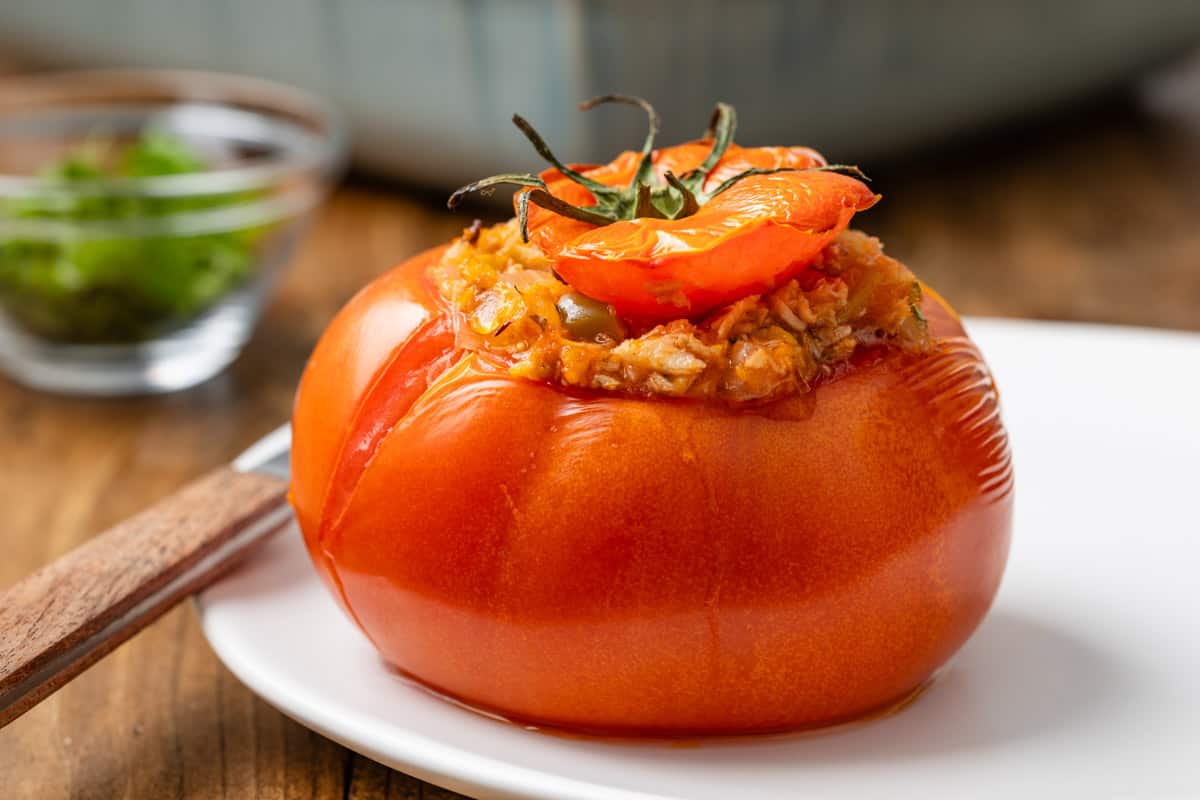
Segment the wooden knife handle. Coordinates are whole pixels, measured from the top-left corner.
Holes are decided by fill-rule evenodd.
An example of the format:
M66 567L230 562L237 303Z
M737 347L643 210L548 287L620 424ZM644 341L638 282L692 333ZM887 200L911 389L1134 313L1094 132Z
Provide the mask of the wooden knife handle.
M291 517L286 500L286 483L279 478L222 467L204 476L141 513L100 534L0 594L0 727L10 722L181 601L214 580L240 556L284 526Z

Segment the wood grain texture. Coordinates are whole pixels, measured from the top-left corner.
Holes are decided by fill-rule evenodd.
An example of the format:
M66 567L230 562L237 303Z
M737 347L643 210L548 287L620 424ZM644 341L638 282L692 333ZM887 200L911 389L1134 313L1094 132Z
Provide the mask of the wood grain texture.
M1200 108L1200 65L1085 113L967 143L890 168L870 167L885 201L862 217L862 224L967 314L1091 320L1200 330ZM48 397L0 381L0 529L5 556L0 562L0 586L7 586L76 544L230 458L287 416L304 358L334 311L364 282L404 257L453 236L471 220L441 211L442 194L416 195L351 183L324 209L243 358L227 373L192 391L169 397L114 403ZM0 733L0 795L16 798L370 798L445 798L454 796L359 757L295 724L250 694L216 660L205 644L192 609L176 609ZM836 159L842 157L831 143L814 141Z
M286 482L274 477L219 467L163 500L83 544L0 594L0 726L7 724L197 590L213 580L287 522Z

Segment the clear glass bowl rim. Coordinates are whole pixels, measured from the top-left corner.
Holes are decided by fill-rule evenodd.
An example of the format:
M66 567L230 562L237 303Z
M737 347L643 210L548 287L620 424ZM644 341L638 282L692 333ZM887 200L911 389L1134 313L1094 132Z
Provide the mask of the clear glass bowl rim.
M311 92L265 79L212 71L143 69L58 70L0 78L0 110L4 110L4 97L28 93L62 97L64 107L86 104L75 99L87 90L98 91L106 88L153 91L173 96L162 104L209 104L240 111L238 98L256 100L255 109L247 113L287 116L307 120L315 130L316 148L301 148L242 166L223 167L195 174L96 181L49 182L38 176L0 174L0 196L41 196L58 191L73 194L99 193L151 197L173 197L227 193L271 187L298 173L315 172L325 181L330 181L344 168L349 141L342 118L332 105ZM133 101L95 101L90 105L132 105ZM52 102L29 106L30 110L55 108ZM7 110L21 109L20 104L12 104Z

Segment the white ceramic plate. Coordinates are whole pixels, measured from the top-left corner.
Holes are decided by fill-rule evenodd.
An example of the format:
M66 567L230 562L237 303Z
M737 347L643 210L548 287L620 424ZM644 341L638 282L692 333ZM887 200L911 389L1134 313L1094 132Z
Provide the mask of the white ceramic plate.
M905 711L888 718L817 734L678 744L595 741L542 734L475 715L414 688L389 672L320 586L294 530L273 542L249 564L202 596L203 629L220 657L247 686L300 722L384 764L467 794L483 797L555 798L837 798L1200 797L1200 504L1200 337L1132 329L975 320L969 326L993 365L1003 396L1017 463L1017 516L1012 557L996 606L972 640L926 693Z

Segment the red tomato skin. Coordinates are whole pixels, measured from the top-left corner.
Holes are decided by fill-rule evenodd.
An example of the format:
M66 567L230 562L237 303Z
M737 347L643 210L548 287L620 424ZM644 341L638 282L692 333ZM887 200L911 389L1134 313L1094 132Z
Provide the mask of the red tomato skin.
M439 313L419 281L434 252L406 263L352 301L322 341L302 383L296 406L295 508L315 565L386 660L411 677L449 696L520 721L591 732L675 736L776 731L820 726L870 713L911 695L962 645L986 613L1000 582L1009 546L1013 491L1008 446L990 373L951 311L934 298L924 304L940 343L930 355L912 356L893 351L866 358L813 391L756 409L567 391L515 378L469 354L438 374L420 398L380 426L370 458L354 475L338 469L340 450L329 442L354 438L355 398L370 381L336 382L338 370L381 370L387 348L368 336L390 337L393 349L414 331L365 323L376 304L421 305L428 320ZM341 506L331 513L324 498L337 495Z
M341 603L342 597L329 564L321 567L324 557L315 538L324 508L334 512L326 496L349 490L355 477L344 477L336 487L333 478L354 450L371 446L354 440L352 435L371 423L368 398L388 394L388 386L379 387L381 375L416 334L440 316L424 277L425 270L446 247L439 247L421 254L362 288L339 312L321 337L303 372L293 410L290 499L306 536L306 544L322 578Z

